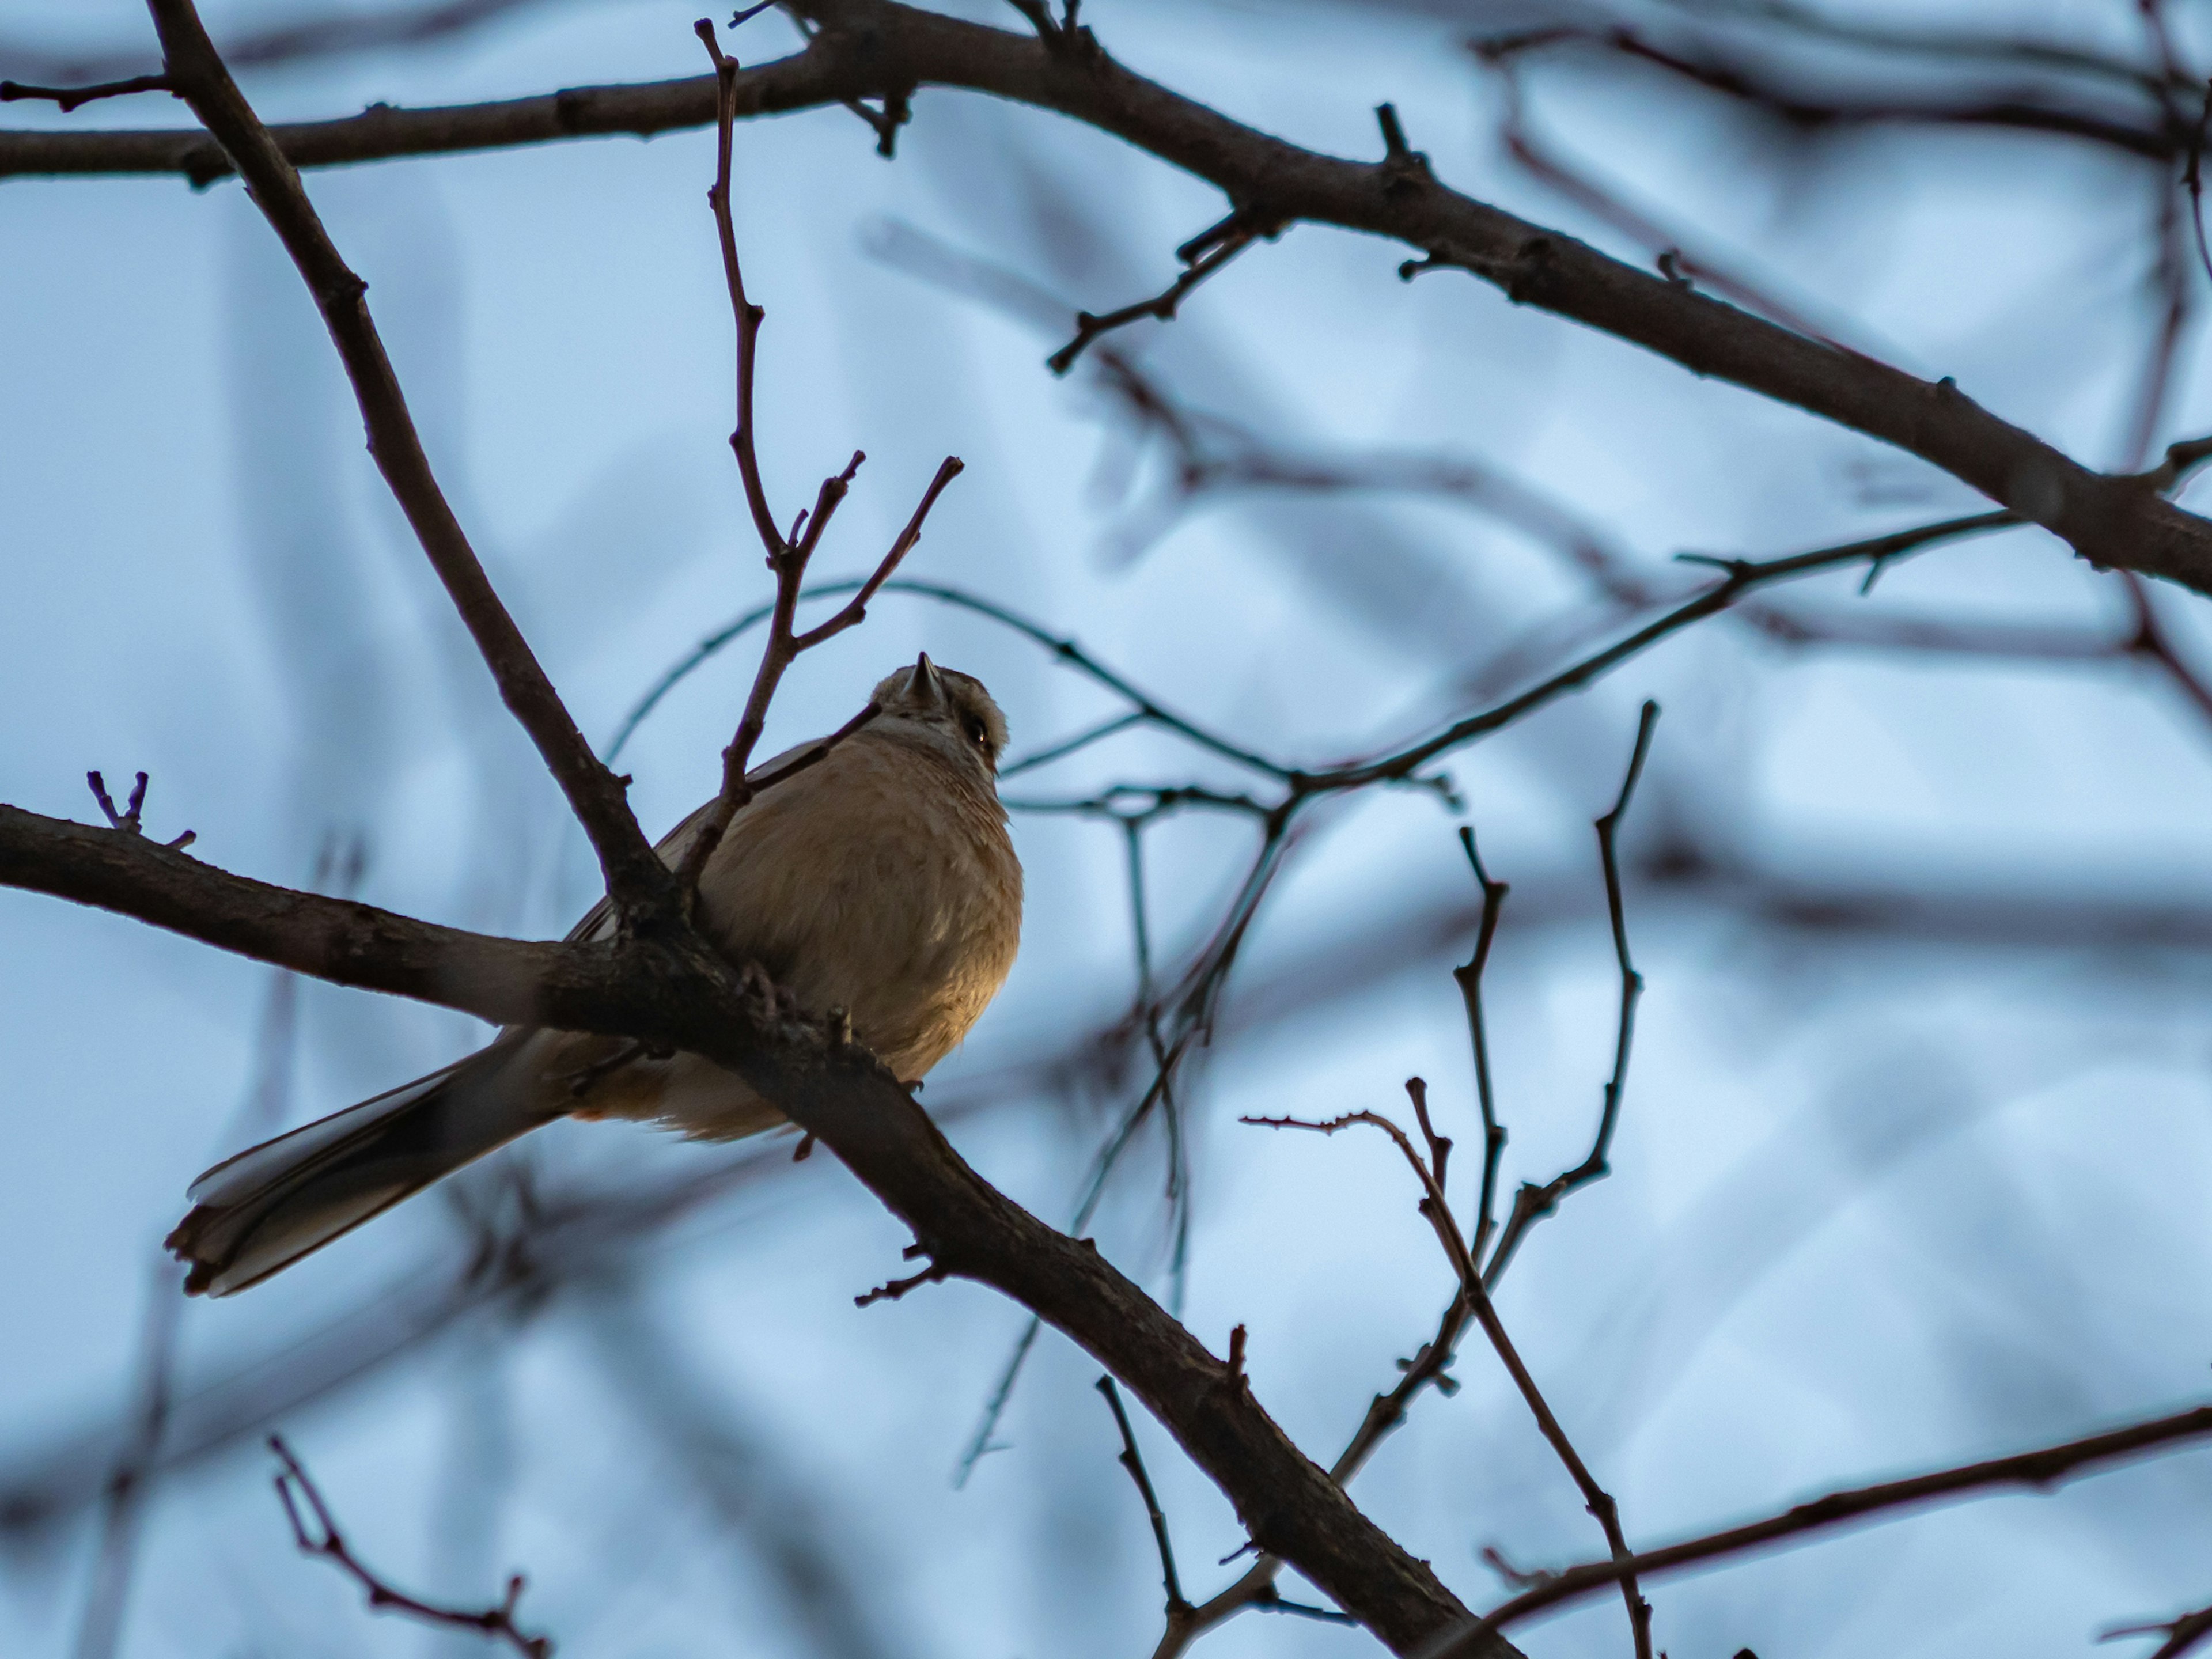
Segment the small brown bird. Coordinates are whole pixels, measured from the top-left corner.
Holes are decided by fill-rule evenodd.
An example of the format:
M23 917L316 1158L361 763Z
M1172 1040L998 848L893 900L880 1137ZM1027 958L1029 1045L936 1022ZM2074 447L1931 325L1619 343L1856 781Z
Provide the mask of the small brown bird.
M905 1082L917 1081L961 1041L1003 983L1018 948L1023 880L996 789L996 763L1007 736L1003 714L978 680L935 665L926 654L876 686L880 714L821 759L751 801L733 819L701 872L700 913L706 934L731 961L757 963L812 1012L846 1009L854 1034ZM733 1073L690 1054L622 1060L629 1045L616 1038L513 1026L466 1060L236 1155L201 1176L188 1193L194 1206L166 1241L190 1267L185 1291L224 1296L264 1279L425 1187L520 1135L562 1116L635 1118L714 1141L752 1135L785 1120ZM708 807L702 806L659 843L663 860L678 865ZM604 899L568 937L603 938L615 924ZM757 777L805 752L805 744L755 769Z

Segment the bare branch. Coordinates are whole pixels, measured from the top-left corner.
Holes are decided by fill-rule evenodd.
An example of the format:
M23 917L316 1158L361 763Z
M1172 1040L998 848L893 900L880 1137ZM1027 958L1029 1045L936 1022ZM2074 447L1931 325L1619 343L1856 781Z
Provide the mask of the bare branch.
M635 822L618 779L593 756L527 643L497 596L436 480L365 300L366 285L343 260L307 198L293 166L252 109L218 56L191 0L149 0L171 82L231 157L299 270L324 317L355 392L377 464L493 675L503 700L533 741L593 845L611 896L624 915L672 915L673 882Z
M1128 1386L1253 1522L1260 1546L1292 1564L1395 1650L1407 1651L1469 1616L1431 1571L1383 1534L1288 1439L1231 1370L1089 1244L1049 1229L981 1180L897 1082L867 1054L799 1013L757 977L741 976L689 933L584 945L525 945L412 921L356 902L266 887L113 830L91 830L0 805L0 884L70 896L337 982L398 992L489 1018L644 1040L700 1054L733 1072L826 1145L915 1233L946 1273L994 1285L1068 1334Z
M60 88L26 84L9 80L0 80L0 103L23 100L41 100L55 102L61 112L68 113L88 103L109 98L149 92L173 90L167 75L149 74L76 88Z
M1537 1613L1581 1599L1632 1574L1653 1577L1704 1562L1803 1540L1873 1516L1892 1518L1897 1511L2013 1485L2044 1490L2147 1450L2212 1436L2212 1406L2205 1406L2049 1447L1866 1487L1836 1492L1764 1519L1617 1560L1584 1564L1565 1570L1502 1605L1458 1635L1423 1650L1423 1659L1455 1659L1480 1651L1474 1644Z
M736 382L736 424L729 441L738 465L747 504L771 565L788 550L765 492L757 455L754 401L757 337L765 313L746 295L731 204L732 149L738 64L722 52L711 20L701 19L694 27L715 66L716 176L708 195L717 229L729 296L737 326ZM836 487L839 495L862 458L857 453ZM823 487L825 498L833 486L826 483ZM827 514L818 507L817 520Z
M1187 267L1159 294L1101 315L1085 311L1077 313L1075 337L1046 360L1054 374L1065 375L1087 348L1102 337L1146 318L1164 322L1173 320L1182 302L1191 292L1259 240L1273 240L1285 228L1283 222L1258 208L1240 208L1219 224L1177 251Z
M1571 1443L1503 1325L1462 1234L1449 1209L1436 1164L1424 1160L1401 1127L1385 1115L1362 1109L1321 1122L1287 1117L1244 1117L1240 1121L1275 1128L1297 1128L1328 1134L1357 1124L1376 1127L1388 1134L1415 1173L1425 1192L1419 1208L1431 1227L1461 1282L1462 1291L1547 1440L1570 1475L1605 1534L1616 1563L1630 1559L1615 1501L1597 1482ZM1633 1571L1618 1576L1626 1607L1638 1659L1651 1659L1650 1606L1642 1596ZM1421 1108L1421 1093L1409 1083L1418 1109Z
M1617 854L1617 833L1644 769L1659 711L1656 702L1643 704L1632 756L1613 809L1596 821L1608 916L1621 983L1613 1071L1604 1088L1601 1119L1589 1153L1582 1162L1540 1186L1525 1182L1516 1192L1512 1209L1482 1273L1486 1284L1494 1285L1508 1267L1531 1225L1554 1212L1565 1195L1609 1174L1608 1154L1624 1094L1633 1035L1635 1012L1643 990L1643 981L1630 957Z
M1136 1443L1133 1431L1111 1376L1102 1376L1095 1384L1109 1405L1124 1445L1118 1460L1132 1476L1145 1505L1160 1559L1169 1626L1171 1630L1179 1620L1188 1620L1193 1610L1180 1585L1166 1520Z
M453 1628L473 1629L492 1640L503 1643L526 1659L550 1659L554 1646L549 1637L527 1635L515 1624L515 1613L526 1582L520 1573L510 1577L502 1603L475 1611L440 1607L392 1588L354 1556L324 1498L299 1460L281 1437L272 1436L267 1443L283 1467L273 1481L301 1553L330 1560L362 1586L372 1611L398 1613L422 1623ZM313 1516L313 1528L301 1511L302 1502Z
M1480 1261L1493 1234L1496 1185L1507 1133L1497 1114L1481 994L1484 976L1504 899L1511 890L1507 884L1492 880L1482 865L1473 826L1463 826L1459 832L1462 844L1483 896L1475 946L1468 963L1452 970L1467 1011L1478 1100L1485 1136L1483 1171L1471 1252Z
M730 439L751 516L776 583L775 596L768 611L771 630L735 735L723 753L722 788L688 846L676 878L678 892L689 898L731 823L763 786L748 778L750 757L784 673L797 657L863 620L867 602L891 575L917 541L930 509L963 464L947 457L890 550L841 611L804 635L795 632L795 617L809 564L866 455L856 449L842 471L822 481L813 508L783 535L764 489L756 449L755 389L757 337L765 313L747 296L734 228L730 191L738 64L722 51L712 21L702 19L695 27L716 69L717 171L708 197L715 222L737 332L736 424ZM872 703L845 726L766 781L775 782L818 760L879 712ZM757 6L732 18L738 24L764 8Z
M2187 1612L2171 1620L2111 1628L2099 1633L2100 1643L2135 1636L2158 1635L2165 1638L2148 1659L2180 1659L2212 1637L2212 1606Z
M1114 134L1211 182L1236 201L1264 201L1287 222L1305 220L1400 239L1419 250L1425 268L1462 268L1510 295L1636 343L1693 371L1799 407L1917 455L2062 538L2092 562L2162 576L2212 592L2212 527L2123 478L2093 472L1974 403L1948 380L1931 384L1863 356L1839 352L1470 198L1401 167L1326 157L1262 134L1123 70L1082 30L1079 73L1062 46L917 10L887 0L805 0L792 8L819 27L803 53L757 70L745 111L813 105L934 84L962 86L1054 110ZM488 147L595 131L702 124L713 116L720 88L713 80L671 88L607 88L505 106L376 117L383 130L299 134L301 161ZM0 172L185 170L208 166L161 134L12 134L0 149Z

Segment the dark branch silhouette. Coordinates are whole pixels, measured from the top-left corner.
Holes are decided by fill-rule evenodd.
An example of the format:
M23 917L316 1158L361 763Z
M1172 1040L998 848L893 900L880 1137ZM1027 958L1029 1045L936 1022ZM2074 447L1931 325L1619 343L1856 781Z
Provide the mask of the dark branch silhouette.
M349 1547L328 1504L298 1458L281 1437L271 1437L268 1444L283 1466L273 1482L301 1553L329 1560L360 1584L372 1611L396 1613L425 1624L477 1631L488 1638L505 1644L526 1659L550 1659L555 1649L549 1637L526 1635L514 1620L525 1582L522 1574L511 1576L501 1603L474 1611L441 1607L395 1589L363 1564Z

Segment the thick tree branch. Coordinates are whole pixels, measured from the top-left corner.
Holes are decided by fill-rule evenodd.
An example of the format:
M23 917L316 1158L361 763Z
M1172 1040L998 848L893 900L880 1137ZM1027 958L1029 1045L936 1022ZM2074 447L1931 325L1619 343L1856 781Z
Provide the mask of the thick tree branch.
M916 1236L938 1268L1000 1289L1073 1338L1139 1397L1231 1500L1256 1543L1303 1572L1396 1651L1409 1652L1472 1618L1434 1574L1370 1522L1261 1408L1244 1381L1085 1242L1055 1232L983 1182L874 1057L799 1013L756 975L739 975L684 933L592 945L520 944L422 923L349 901L283 890L225 872L142 837L0 806L0 883L96 906L337 983L396 993L501 1022L526 1022L641 1039L697 1053L735 1072L833 1151Z
M960 87L1053 110L1099 128L1216 185L1236 204L1263 204L1273 222L1327 223L1402 241L1424 252L1408 269L1464 269L1510 295L1643 346L1690 369L1797 407L1920 456L2063 539L2094 563L2165 577L2212 594L2212 526L2163 501L2137 481L2094 472L1977 404L1947 379L1930 384L1895 368L1801 336L1451 190L1420 169L1322 155L1266 135L1123 69L1103 51L1057 53L1033 37L943 17L884 0L809 0L794 7L818 27L805 52L740 76L732 92L739 114L906 94L922 85ZM374 111L355 121L286 130L280 140L299 165L527 143L590 132L662 131L713 120L716 83L713 77L642 87L585 89L508 103L412 112ZM0 141L0 173L177 171L203 180L216 173L208 153L176 134L17 134Z
M591 750L491 585L434 475L365 299L367 284L345 263L320 222L292 164L248 104L216 51L191 0L149 0L164 52L167 80L230 156L311 290L355 390L374 458L494 677L504 702L533 741L595 848L611 896L627 918L650 911L674 915L674 881L640 830L617 779Z

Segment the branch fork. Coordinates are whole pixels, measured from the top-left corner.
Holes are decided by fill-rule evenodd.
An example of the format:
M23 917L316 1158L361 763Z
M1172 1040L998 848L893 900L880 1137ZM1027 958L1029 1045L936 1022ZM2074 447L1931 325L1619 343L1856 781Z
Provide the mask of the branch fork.
M678 866L677 883L688 904L695 900L699 878L737 813L763 788L819 760L879 712L872 702L844 726L766 779L748 780L748 763L764 727L769 705L793 660L863 621L869 603L918 541L928 514L944 489L964 466L956 456L943 460L906 525L870 576L836 613L811 629L799 631L794 622L808 565L866 456L857 448L842 471L823 479L812 508L800 512L786 535L770 502L757 460L755 392L758 334L766 313L747 294L733 221L732 180L738 60L724 52L711 19L700 19L694 27L714 65L717 80L716 177L708 191L736 331L736 425L729 437L749 510L776 586L769 637L736 732L723 754L722 787ZM753 14L741 11L733 24Z
M134 786L124 810L118 812L99 770L91 770L86 775L88 786L111 828L133 836L143 835L142 823L143 805L149 785L149 775L142 770L136 774ZM181 851L195 842L198 834L188 829L173 839L161 843L170 849Z
M419 1622L444 1627L471 1629L507 1645L525 1659L550 1659L554 1647L550 1637L527 1635L516 1623L517 1608L526 1583L522 1574L510 1576L501 1603L478 1610L447 1607L426 1601L392 1586L362 1563L351 1551L325 1498L296 1455L280 1436L270 1436L267 1444L283 1465L273 1483L301 1553L331 1561L361 1587L372 1610L399 1613Z

